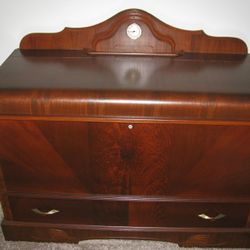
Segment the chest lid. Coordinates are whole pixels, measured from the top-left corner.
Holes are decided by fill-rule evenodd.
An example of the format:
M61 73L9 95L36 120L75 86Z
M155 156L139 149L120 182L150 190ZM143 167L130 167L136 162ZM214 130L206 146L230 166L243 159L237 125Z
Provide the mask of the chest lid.
M210 120L239 120L248 121L250 117L249 111L250 99L250 58L247 53L247 47L243 41L235 38L215 37L208 36L202 31L188 31L175 28L162 22L144 11L131 9L124 11L101 23L90 27L82 28L65 28L62 32L47 34L36 33L28 35L21 40L20 49L15 51L0 68L0 115L51 116L146 118Z

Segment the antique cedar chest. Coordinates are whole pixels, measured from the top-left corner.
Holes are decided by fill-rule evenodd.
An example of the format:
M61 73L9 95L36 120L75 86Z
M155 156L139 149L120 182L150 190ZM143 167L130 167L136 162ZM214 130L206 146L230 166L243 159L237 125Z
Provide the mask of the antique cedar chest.
M250 60L245 43L239 39L207 36L203 31L188 31L175 28L140 10L126 10L100 24L85 28L65 28L62 32L51 34L32 34L24 37L20 45L0 68L0 139L1 193L4 216L2 227L6 240L52 241L59 242L77 242L84 239L101 238L123 238L165 240L187 246L250 247Z

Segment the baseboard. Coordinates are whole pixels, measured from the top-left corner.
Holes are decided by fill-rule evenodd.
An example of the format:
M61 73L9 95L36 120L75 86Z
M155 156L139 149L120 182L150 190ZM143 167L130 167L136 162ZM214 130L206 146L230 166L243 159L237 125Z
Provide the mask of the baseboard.
M62 242L77 243L80 241L90 239L134 239L155 240L166 241L179 244L181 246L189 247L193 246L198 247L250 247L250 228L170 228L134 227L110 226L83 225L69 224L60 224L40 223L28 222L10 221L4 220L2 223L3 232L6 240L20 241L55 242Z

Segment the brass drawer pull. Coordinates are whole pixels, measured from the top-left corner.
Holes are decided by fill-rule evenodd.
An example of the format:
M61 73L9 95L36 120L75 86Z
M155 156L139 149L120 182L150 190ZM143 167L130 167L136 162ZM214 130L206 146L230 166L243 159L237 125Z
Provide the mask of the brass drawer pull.
M211 217L205 214L199 214L198 217L199 217L206 220L218 220L223 218L227 216L223 214L218 214L217 216Z
M31 210L33 211L33 212L37 214L44 215L52 215L57 213L61 211L54 209L47 211L41 211L40 209L36 208L35 208Z

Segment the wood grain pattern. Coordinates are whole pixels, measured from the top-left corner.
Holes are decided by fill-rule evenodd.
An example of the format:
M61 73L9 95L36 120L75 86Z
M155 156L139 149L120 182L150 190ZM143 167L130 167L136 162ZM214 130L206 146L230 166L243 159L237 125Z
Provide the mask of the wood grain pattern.
M189 31L178 29L166 24L149 14L141 10L135 9L126 10L99 24L85 28L66 28L60 32L52 34L31 34L23 38L19 47L24 50L54 49L67 50L81 50L85 53L90 52L121 53L165 54L176 55L186 52L192 53L229 54L247 54L247 46L242 40L234 38L218 37L207 36L203 31ZM131 40L125 32L130 23L136 23L140 25L142 29L142 36L137 40Z
M8 198L13 215L13 220L20 221L25 221L57 223L79 224L98 225L107 225L111 226L122 225L128 225L129 217L128 202L111 201L106 201L98 200L98 201L70 199L63 197L60 199L52 199L48 198L44 199L34 198L27 198L21 197L9 196ZM36 214L31 210L36 208L45 212L55 208L59 212L52 215L44 215ZM233 217L237 220L238 224L245 223L241 221L244 220L244 214L237 215L234 213ZM242 207L244 211L244 204ZM233 220L230 221L233 223Z
M8 191L42 192L96 194L143 195L162 195L190 197L249 197L250 184L249 169L250 126L226 126L175 124L141 124L133 123L133 129L128 128L129 123L96 123L41 121L0 121L0 157L5 181Z
M135 239L139 239L160 240L177 243L181 246L190 247L194 246L203 247L249 247L250 245L249 234L250 236L250 230L246 228L225 228L221 229L215 228L207 229L209 228L168 228L136 227L119 227L97 226L75 225L40 223L8 221L3 221L2 225L4 234L7 240L45 241L62 242L74 242L76 243L82 240L89 239Z
M185 246L250 247L250 156L249 152L250 146L250 57L245 43L241 39L209 36L202 31L186 31L169 26L144 11L131 9L122 12L102 23L87 28L67 28L58 33L30 34L23 38L19 46L0 68L0 166L2 171L0 175L1 193L4 211L3 232L7 240L20 240L70 242L95 238L121 238L167 240ZM133 23L139 24L142 29L142 36L136 40L129 39L126 32L128 26ZM56 209L63 211L50 217L34 215L32 208L45 209ZM221 214L227 215L219 220L202 220L197 214L205 214L211 217Z
M220 203L178 202L160 202L134 201L104 200L74 199L69 199L64 196L56 199L48 197L46 198L40 198L35 195L28 197L10 195L8 198L13 216L13 220L18 221L25 221L49 223L59 223L95 225L118 226L149 227L235 227L246 227L250 208L250 203ZM54 209L60 212L52 215L44 215L36 214L31 210L35 208L45 212ZM226 217L216 220L206 220L199 217L198 214L205 214L211 217L222 214Z
M249 86L250 76L249 71L250 57L240 60L217 60L183 59L179 58L171 59L167 58L135 57L131 60L128 56L89 57L55 56L51 55L47 56L42 52L35 55L24 56L17 50L0 69L0 115L43 116L89 117L118 118L139 118L172 120L176 119L180 120L235 121L250 121L250 115L250 90Z

